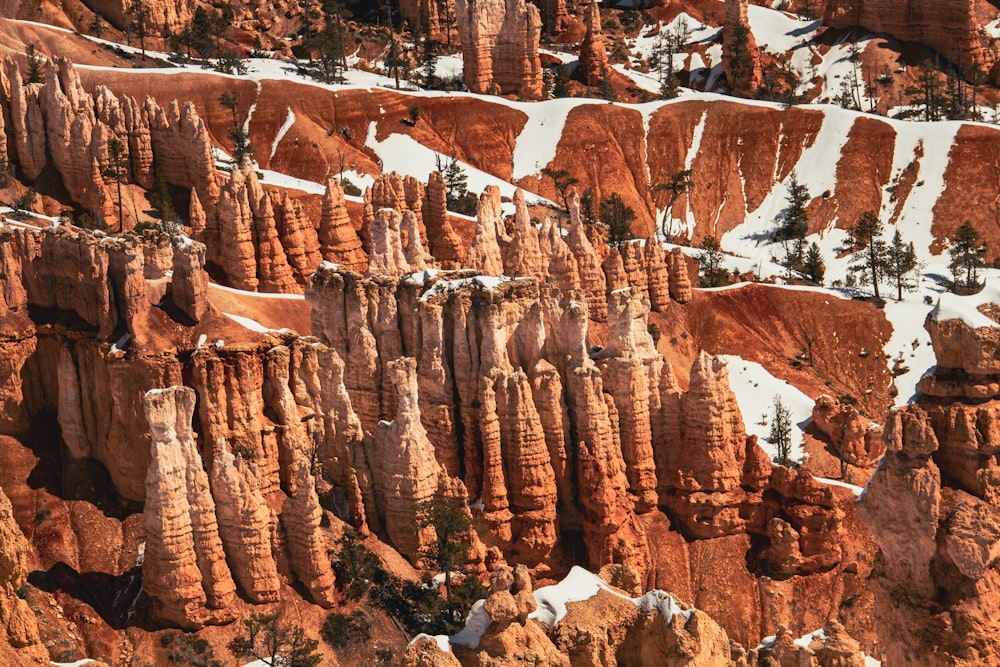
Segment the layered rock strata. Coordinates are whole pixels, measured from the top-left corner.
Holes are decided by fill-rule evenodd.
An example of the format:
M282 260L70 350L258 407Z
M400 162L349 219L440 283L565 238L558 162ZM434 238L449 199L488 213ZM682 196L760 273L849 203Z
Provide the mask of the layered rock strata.
M144 408L152 433L152 461L146 479L146 504L144 512L146 543L143 565L144 590L151 599L156 617L184 627L200 627L206 624L228 623L234 619L235 585L225 561L225 554L219 533L215 503L209 489L209 481L193 439L191 425L195 403L195 392L189 388L174 387L169 389L148 391L144 400Z
M524 0L491 0L472 2L465 0L455 0L455 11L465 66L463 72L464 83L473 92L487 94L516 94L527 99L542 99L544 90L538 47L542 24L538 8Z

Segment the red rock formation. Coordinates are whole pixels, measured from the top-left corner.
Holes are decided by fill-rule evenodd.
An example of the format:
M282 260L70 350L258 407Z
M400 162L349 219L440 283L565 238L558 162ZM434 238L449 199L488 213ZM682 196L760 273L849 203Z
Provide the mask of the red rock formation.
M400 224L400 235L404 242L403 249L410 272L423 271L433 262L433 258L426 251L419 227L419 219L414 211L408 210L403 212Z
M586 295L588 310L591 319L597 322L605 322L607 318L607 287L605 275L601 265L602 261L586 234L579 212L579 197L574 187L570 195L570 225L565 239L576 259L582 288Z
M160 107L153 98L147 97L143 106L143 112L148 120L151 143L158 169L166 182L196 190L200 204L210 210L214 207L220 193L210 137L204 121L199 116L193 102L184 103L183 108L174 100L166 109ZM219 244L219 232L214 220L209 218L204 241L211 257L215 258Z
M646 264L645 268L651 309L657 312L663 312L670 303L670 287L669 271L667 264L666 254L661 243L652 236L645 241L644 251Z
M282 463L282 479L286 481L289 495L282 503L281 521L285 531L289 552L289 561L293 571L309 592L314 602L325 607L333 606L334 598L334 576L327 553L328 548L320 525L323 513L316 491L316 485L310 467L316 445L307 431L291 388L290 378L291 354L287 346L276 346L267 353L266 376L266 395L268 404L275 414L277 427L279 459Z
M281 584L272 550L272 540L275 529L275 517L261 493L254 466L239 455L234 457L222 441L214 444L210 478L212 495L215 501L220 535L235 581L253 603L277 602Z
M403 215L396 209L390 208L381 208L375 212L370 227L370 233L371 243L367 276L383 276L389 278L398 278L407 273L411 270L402 246L401 231L400 227Z
M559 228L546 219L546 224L543 225L542 232L543 241L539 245L545 249L541 251L542 264L547 264L545 282L553 285L563 292L568 292L581 289L581 278L577 261L571 250L563 238Z
M619 416L619 428L630 493L634 499L636 512L650 512L657 504L657 480L654 462L651 414L651 394L659 390L665 361L657 352L646 327L649 306L640 295L630 290L613 293L609 304L609 329L608 344L600 354L598 361L605 389L613 399Z
M645 252L643 246L640 241L630 241L619 248L628 285L635 291L640 298L648 300L648 288Z
M545 95L538 49L542 23L537 7L522 0L491 0L472 2L456 0L455 10L465 66L463 72L464 82L472 92L490 94L516 94L529 99L540 99Z
M513 230L511 234L511 241L505 250L503 263L505 275L513 277L522 276L529 276L534 277L540 282L545 279L548 268L546 260L540 249L538 231L532 222L529 215L522 190L518 188L514 195L514 203L516 207Z
M415 504L432 498L439 489L441 470L434 456L434 451L420 420L416 364L413 359L403 358L387 363L386 372L398 393L396 418L391 422L380 422L375 435L374 451L370 461L373 467L376 494L383 509L385 529L395 547L414 562L418 559L420 550L433 539L433 528L416 529Z
M399 5L398 9L400 16L411 24L421 26L421 30L425 31L429 39L440 42L446 41L446 37L442 31L442 27L439 17L438 3L434 0L403 0Z
M981 27L994 18L996 12L983 14L992 10L973 0L947 0L943 1L909 0L902 2L889 2L885 0L827 0L823 21L835 28L860 27L871 32L886 33L901 41L922 43L951 60L959 53L962 66L983 66L987 72L994 64L996 58Z
M197 242L183 240L176 243L173 248L173 274L171 280L171 298L174 305L183 312L194 322L199 322L212 308L208 298L208 277L204 270L205 256L205 246Z
M584 9L584 23L586 27L586 34L580 45L579 63L573 74L588 86L598 86L610 72L602 31L600 9L600 2L593 1L588 3Z
M752 96L761 79L760 54L748 22L748 12L749 0L725 0L726 15L723 30L723 68L731 89L735 94L743 96Z
M275 292L280 293L301 291L297 284L283 247L279 238L275 217L270 198L262 193L253 215L254 225L253 238L256 242L256 266L259 283L259 289L263 292Z
M692 297L692 288L687 269L687 264L682 252L679 248L674 248L669 255L669 262L668 266L669 276L669 289L670 297L676 301L683 304L689 302Z
M499 424L503 468L508 471L507 478L513 545L512 554L517 561L533 566L548 562L557 543L558 529L556 509L557 501L557 489L541 420L535 407L530 385L526 374L519 372L498 373L494 385L496 392L496 413Z
M260 283L257 276L258 271L255 247L253 241L254 218L246 184L245 172L253 170L248 163L242 168L234 168L230 179L221 190L215 210L215 225L206 229L206 243L211 258L214 237L218 261L232 286L238 289L256 291Z
M423 217L427 232L429 250L443 269L457 269L462 267L465 256L465 244L462 239L455 231L450 222L447 211L446 187L442 173L435 169L430 175L425 193L425 201L423 207Z
M342 188L336 178L330 177L327 182L323 201L318 236L322 258L327 261L342 265L353 271L363 271L368 265L368 258L362 247L361 240L350 222Z
M39 637L36 619L26 601L18 595L28 576L29 545L14 519L10 500L0 488L0 651L16 664L29 664L43 664L48 662L48 655Z
M189 628L197 628L206 624L231 622L234 618L235 587L226 563L217 523L215 503L209 491L209 482L194 442L191 426L195 402L195 392L188 388L174 387L169 389L148 391L144 400L144 408L152 433L152 460L146 480L146 503L144 513L146 543L143 567L144 591L151 597L154 616L166 622Z
M648 549L644 532L637 522L627 495L628 483L625 464L606 400L601 374L593 363L582 351L572 352L566 380L567 402L573 430L572 435L577 453L577 469L578 491L584 534L590 562L595 566L606 563L628 563L644 574L648 566ZM567 335L570 341L585 341L586 312L572 307L566 311L560 326L575 329L580 333Z
M9 56L5 56L3 64L4 81L1 87L5 90L11 115L11 123L17 162L29 180L34 180L38 178L46 162L45 127L38 99L40 86L36 84L21 86L22 78L16 62Z
M319 265L322 260L317 232L312 223L305 215L299 202L286 193L282 198L277 222L279 238L289 264L295 273L296 281L300 284L304 284L307 278Z
M253 351L203 346L195 351L190 361L191 375L190 385L197 391L200 428L204 443L226 442L232 451L254 461L261 492L267 498L278 486L278 453L274 429L263 419L264 405L263 395L264 373L260 360Z
M503 234L500 230L502 226L502 216L499 189L495 186L488 186L480 197L477 212L477 221L474 235L466 257L465 263L468 267L477 269L482 275L493 276L503 275L504 270L500 244Z
M885 448L882 442L882 428L859 414L853 406L841 404L836 398L824 395L816 399L812 414L815 427L829 438L838 456L852 465L866 467L872 465L880 459L885 452Z

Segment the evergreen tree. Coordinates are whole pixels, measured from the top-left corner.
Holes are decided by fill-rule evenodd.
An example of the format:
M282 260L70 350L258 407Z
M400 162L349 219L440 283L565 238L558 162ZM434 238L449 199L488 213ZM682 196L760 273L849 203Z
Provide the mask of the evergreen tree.
M701 287L717 287L729 284L729 271L723 264L725 256L716 237L705 235L700 246L703 250L698 259L701 278Z
M965 221L958 229L952 246L949 250L951 260L949 266L953 274L956 291L960 289L969 290L974 290L979 287L978 274L984 263L986 244L981 242L979 231L969 221Z
M775 446L777 450L776 462L781 465L789 465L792 444L791 413L781 399L780 395L775 395L773 402L774 411L772 415L770 431L766 441Z
M775 239L781 241L804 238L808 231L808 217L806 208L810 200L809 192L806 186L798 182L797 174L794 170L790 175L790 180L786 197L786 206L779 214L777 220L780 226L775 235Z
M750 80L753 65L749 48L749 28L740 22L734 27L733 50L730 63L730 92L735 95L740 95Z
M586 188L580 197L580 215L582 223L586 225L593 225L597 223L596 200L596 194L592 188Z
M805 261L807 252L805 240L801 238L797 238L792 241L784 241L786 255L783 264L787 271L787 278L791 280L794 272L804 272Z
M119 223L118 232L123 233L123 213L122 190L122 182L124 175L124 171L127 165L127 156L125 144L116 137L112 136L108 142L108 153L109 163L103 174L106 178L114 178L117 188L117 197L119 213Z
M578 179L570 175L569 172L563 169L555 169L546 167L541 170L542 175L551 178L555 187L559 194L562 201L564 210L568 212L568 194L569 188L578 183Z
M149 18L149 10L145 5L143 0L131 0L127 7L131 28L136 36L139 38L142 57L145 58L145 39L147 35L148 22Z
M230 111L232 115L232 126L227 137L233 142L233 152L232 156L234 164L240 164L245 157L252 157L252 149L247 131L239 123L240 100L238 91L225 91L219 97L219 104Z
M468 563L469 549L467 534L471 526L471 518L462 501L451 498L434 497L416 504L417 526L421 528L433 527L435 531L435 540L423 549L422 557L434 563L436 568L445 574L444 580L446 596L450 596L452 572L461 570Z
M901 301L904 288L911 289L905 277L917 267L917 259L913 243L906 244L897 226L887 250L885 271L887 275L895 284L897 288L897 300Z
M42 83L44 80L42 69L42 58L37 55L34 43L27 45L25 50L26 62L26 71L22 78L24 84Z
M668 220L672 220L672 207L681 195L689 192L693 186L693 182L691 179L691 170L687 169L671 174L668 182L658 184L653 188L654 192L661 191L669 192L669 198L666 206L664 210L664 217L662 225L662 230L663 238L669 242L672 238L672 229L668 227Z
M599 207L600 224L606 231L606 238L609 246L615 248L619 247L634 237L631 228L631 223L635 220L636 215L633 209L626 205L618 193L613 193L600 201Z
M825 263L819 247L814 241L806 253L802 270L809 279L814 282L822 285L825 273Z
M854 226L848 230L847 245L855 262L850 269L861 273L861 284L872 284L875 298L880 300L879 284L884 278L884 269L887 263L888 248L885 242L881 237L883 226L877 215L872 211L866 211L860 217Z
M161 220L166 223L174 221L177 216L170 192L169 187L160 170L156 170L154 173L153 185L149 192L149 201L153 208L159 212Z
M557 65L552 68L553 74L553 81L551 95L554 98L561 98L570 97L572 92L571 81L566 67L562 65Z
M457 153L453 150L447 163L443 162L439 153L435 158L437 168L442 174L446 187L446 205L448 210L467 215L475 215L476 201L475 197L470 198L467 185L467 175L457 158Z
M228 646L230 652L238 658L259 660L275 667L316 667L323 661L322 656L317 653L318 641L305 638L303 628L285 623L278 611L267 613L257 613L244 620L245 635L233 637Z

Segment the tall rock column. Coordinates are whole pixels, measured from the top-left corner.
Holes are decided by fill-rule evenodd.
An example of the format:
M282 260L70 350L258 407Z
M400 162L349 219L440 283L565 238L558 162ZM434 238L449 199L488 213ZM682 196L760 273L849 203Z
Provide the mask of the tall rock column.
M482 94L517 94L529 99L540 99L545 95L538 46L542 26L538 8L521 0L456 0L455 9L465 65L463 75L464 82L471 91Z
M374 454L370 459L374 469L376 494L384 516L385 529L394 547L412 561L418 560L420 549L430 543L434 536L432 528L417 529L415 504L432 498L438 490L441 469L435 457L433 447L420 420L416 363L413 358L400 358L387 364L385 371L389 376L398 394L396 418L390 422L380 422L375 435Z
M748 17L749 0L725 0L726 15L723 30L723 68L732 92L742 96L752 96L762 78L759 51L749 26Z
M592 0L584 10L584 23L586 27L586 34L580 46L579 64L574 74L588 86L595 86L600 85L604 77L610 71L602 31L600 9L600 3L596 0Z
M167 389L155 389L146 393L143 406L152 434L152 461L146 477L146 502L144 510L146 541L143 569L143 588L152 600L153 614L162 621L188 628L197 628L209 624L226 623L234 620L235 585L227 565L217 523L215 502L209 490L209 480L194 441L192 425L196 396L194 391L185 387L172 387Z
M15 521L11 504L4 492L0 487L0 649L5 648L5 644L14 649L15 656L33 664L47 664L49 659L47 652L40 640L35 616L25 600L20 598L17 593L27 580L29 570L28 566L29 544ZM16 657L13 661L14 665L21 664Z

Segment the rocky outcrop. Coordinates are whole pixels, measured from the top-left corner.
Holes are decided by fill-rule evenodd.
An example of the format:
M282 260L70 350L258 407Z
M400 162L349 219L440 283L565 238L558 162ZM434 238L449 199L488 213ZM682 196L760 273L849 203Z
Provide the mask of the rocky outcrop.
M586 27L586 32L583 40L580 45L579 62L574 74L581 81L589 86L599 86L604 79L610 76L609 65L602 32L600 9L600 2L589 2L584 9L584 17L583 21Z
M576 260L581 286L586 296L587 307L590 318L597 322L605 322L607 318L607 284L602 265L602 258L587 236L579 213L579 196L574 188L570 195L570 224L565 239Z
M272 550L276 528L274 515L260 491L255 466L238 455L234 456L227 448L223 441L214 444L210 478L212 495L215 501L220 535L233 576L243 592L253 603L277 602L281 584Z
M771 664L780 667L797 667L804 665L819 667L863 667L868 664L858 642L850 637L841 623L831 618L823 629L797 639L783 627L779 626L777 634L765 641L763 645L750 651L747 657L748 664Z
M14 151L7 150L10 158L15 158L29 180L37 179L46 163L45 144L46 130L38 98L40 86L38 84L22 85L22 77L16 61L11 56L5 56L3 62L3 79L1 88L5 90L10 111Z
M35 616L25 600L18 594L28 577L29 544L14 519L10 500L0 488L0 652L12 651L15 664L20 662L44 664L48 662L48 654L40 640Z
M299 201L285 193L280 199L281 203L277 218L277 224L280 243L284 250L289 264L295 275L295 279L298 284L304 284L307 278L319 265L322 260L317 232L312 223L306 216Z
M353 271L362 271L368 266L368 260L357 232L351 224L347 209L343 190L339 182L331 176L328 180L323 198L318 237L322 259L336 264L340 264Z
M429 250L442 268L452 270L462 268L464 264L466 246L463 240L452 227L447 210L447 189L442 173L435 169L430 174L425 192L425 199L423 207L423 216L426 229Z
M540 283L545 280L548 269L548 263L540 250L538 231L531 221L522 189L517 189L514 196L515 211L514 226L511 235L511 240L505 251L503 261L505 275L512 277L525 276L535 277Z
M675 248L669 253L668 264L669 290L671 298L679 303L688 303L692 297L692 287L687 268L687 263L682 252L679 248Z
M640 294L631 290L612 293L609 305L609 327L608 344L599 356L598 364L601 369L605 390L613 398L618 416L620 438L629 486L637 512L648 512L657 506L657 483L653 449L653 415L650 402L659 403L659 396L652 397L659 391L665 361L657 352L646 327L649 305Z
M143 569L144 590L151 600L154 615L161 620L194 629L207 624L226 623L234 619L235 586L226 562L216 516L216 506L209 489L209 480L194 442L191 426L195 403L195 392L189 388L174 387L146 392L144 408L152 433L152 461L146 479L146 503L144 513L146 541Z
M981 292L966 297L948 293L942 294L935 308L927 317L924 326L929 332L938 366L920 380L918 388L925 395L947 398L985 399L1000 396L1000 324L996 320L997 316L995 304L1000 286L989 280Z
M474 235L466 257L466 265L487 276L501 276L504 271L500 241L504 239L501 229L503 224L499 189L495 186L488 186L480 197L477 212L477 220Z
M173 272L171 280L171 298L174 305L195 323L200 321L212 308L208 296L208 276L204 269L206 251L204 244L184 239L175 242L173 248Z
M759 51L748 21L748 12L749 0L725 0L725 20L723 28L723 66L731 91L735 94L747 97L752 96L760 82L762 75Z
M996 14L985 13L993 9L971 0L947 0L942 2L929 0L907 0L903 2L891 2L884 0L827 0L823 21L834 28L847 28L860 27L871 32L886 33L901 41L921 43L952 60L959 53L962 67L979 66L988 72L995 62L995 54L980 26L987 24Z
M491 0L472 2L465 0L455 0L455 11L464 60L463 81L472 92L484 94L516 94L527 99L540 99L545 95L538 49L538 45L542 26L538 8L524 0Z
M401 233L402 214L394 208L382 208L375 212L370 228L371 247L369 255L368 276L381 276L389 278L399 278L403 275L410 272L411 268L403 249Z
M814 427L828 437L837 455L851 465L866 467L873 465L881 458L885 451L882 441L882 429L860 414L853 406L841 404L839 400L824 394L815 401L812 414Z
M434 535L432 528L418 528L415 505L420 502L429 500L438 492L441 470L420 418L416 364L412 358L402 358L387 364L386 372L397 393L397 412L394 421L380 423L375 434L374 451L370 459L373 469L376 494L383 512L383 525L393 544L403 554L415 562L419 557L421 548L430 543Z

